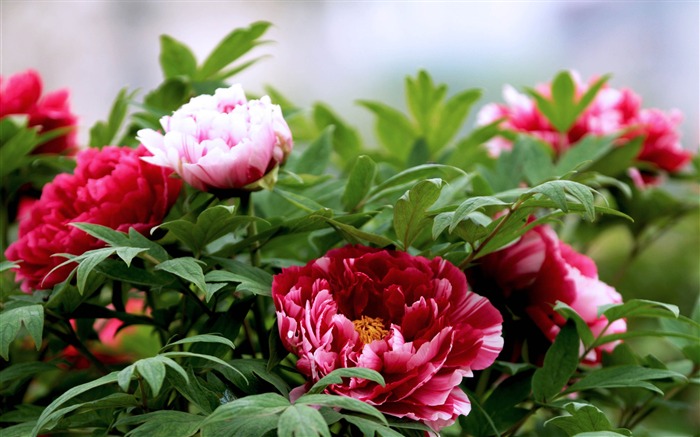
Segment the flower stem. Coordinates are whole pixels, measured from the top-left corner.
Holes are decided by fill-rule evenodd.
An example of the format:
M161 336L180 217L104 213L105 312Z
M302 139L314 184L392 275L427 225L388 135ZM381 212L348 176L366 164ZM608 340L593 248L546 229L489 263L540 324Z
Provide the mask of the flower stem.
M266 304L265 300L263 296L257 295L252 308L258 339L258 346L263 358L267 359L270 355L268 341L268 333L265 324L265 316L264 311ZM251 193L246 191L240 198L241 202L240 206L243 213L255 219L255 211ZM260 267L261 263L260 245L258 241L254 241L250 247L250 259L252 267ZM251 220L248 227L248 238L257 234L257 224L255 220Z

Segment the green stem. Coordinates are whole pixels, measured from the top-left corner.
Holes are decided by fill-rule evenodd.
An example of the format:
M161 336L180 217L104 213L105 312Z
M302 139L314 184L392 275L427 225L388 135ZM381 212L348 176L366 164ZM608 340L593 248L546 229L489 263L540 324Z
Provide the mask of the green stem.
M56 319L54 320L47 312L47 319L54 322L46 326L47 331L51 333L66 343L74 347L89 360L98 371L105 375L111 372L80 340L70 324L71 323ZM55 322L64 328L65 332L55 328L54 327Z
M524 198L519 200L514 204L508 208L507 213L491 232L477 247L473 249L466 259L459 264L459 269L462 270L466 269L473 260L483 249L499 232L510 218L515 211L519 208L526 199Z

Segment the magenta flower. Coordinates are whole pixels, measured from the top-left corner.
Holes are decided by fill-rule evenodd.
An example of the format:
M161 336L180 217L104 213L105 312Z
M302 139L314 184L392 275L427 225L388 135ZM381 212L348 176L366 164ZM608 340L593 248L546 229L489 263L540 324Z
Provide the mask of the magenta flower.
M8 78L0 76L0 119L12 115L28 115L28 126L33 127L38 127L41 133L50 131L59 128L71 128L68 133L53 139L36 148L32 153L50 153L57 154L61 153L74 154L77 150L76 133L77 117L70 111L69 102L69 91L64 89L41 96L42 90L42 83L41 78L37 72L31 69L24 72L13 75Z
M569 246L559 240L555 232L549 226L543 225L534 228L521 237L515 244L485 256L479 260L479 264L467 270L467 276L474 290L489 298L504 314L513 314L512 320L506 321L506 337L511 360L518 360L521 354L527 352L533 362L539 361L566 321L553 308L557 301L565 303L574 309L589 326L594 335L600 334L609 321L596 313L601 305L622 303L622 297L611 287L598 279L597 268L593 260L575 251ZM599 363L603 351L611 352L617 343L607 343L591 351L584 359L589 363ZM626 321L617 320L608 327L606 334L626 332ZM519 350L527 340L528 351Z
M302 267L289 267L274 277L272 289L280 336L286 348L298 357L297 369L313 383L337 368L364 367L379 371L387 382L385 387L363 379L352 378L347 383L329 386L328 392L351 397L367 402L387 414L422 421L437 430L454 422L458 416L469 413L471 403L459 386L462 378L491 365L502 348L501 326L502 317L487 299L469 291L465 276L457 267L440 258L430 260L403 252L358 246L348 246L334 250Z
M241 189L260 180L285 161L293 146L291 133L278 105L273 105L267 95L260 99L247 101L240 84L226 89L218 89L213 95L201 95L193 98L170 116L166 116L161 119L164 134L148 129L139 130L137 138L154 156L142 158L153 164L172 169L188 183L199 190L224 189Z
M103 247L104 243L69 224L79 222L99 224L120 231L127 231L132 227L145 234L153 227L160 224L178 196L182 182L169 177L171 172L140 160L148 153L143 147L136 150L125 147L108 146L102 149L87 149L77 153L77 165L74 174L60 174L51 182L44 186L40 199L31 205L20 220L18 240L9 246L5 253L8 260L21 262L17 271L17 279L22 281L22 289L26 291L41 288L50 288L66 279L75 265L67 265L50 273L53 268L65 261L63 257L51 256L60 253L79 255L89 250Z
M481 125L490 123L500 118L505 118L500 127L513 131L531 134L550 144L557 153L561 153L571 147L586 135L605 135L624 132L619 144L624 144L631 139L638 136L644 136L644 142L637 160L651 164L658 169L673 173L678 171L690 161L692 154L680 145L678 127L683 116L676 110L666 113L657 109L641 109L641 98L629 89L616 89L605 86L599 91L590 105L579 117L565 135L560 135L537 108L533 99L518 92L510 86L505 86L503 94L506 104L488 104L481 109L477 117L477 124ZM497 156L503 150L510 150L511 142L499 136L486 143L492 155ZM594 80L584 84L574 73L576 93L580 98ZM546 96L551 95L550 84L537 86L537 91ZM653 175L644 175L647 182L653 182Z

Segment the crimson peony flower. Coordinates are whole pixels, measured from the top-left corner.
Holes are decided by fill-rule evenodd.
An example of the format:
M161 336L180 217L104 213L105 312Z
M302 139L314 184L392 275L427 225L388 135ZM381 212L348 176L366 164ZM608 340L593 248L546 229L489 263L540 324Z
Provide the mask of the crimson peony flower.
M505 104L488 104L481 109L477 117L477 124L481 125L490 123L500 118L506 118L500 125L506 129L531 134L550 144L557 153L565 151L586 135L605 135L628 131L623 135L620 145L639 135L644 136L644 143L636 160L649 163L662 170L669 172L677 172L690 161L692 154L681 146L678 126L683 118L676 109L667 113L657 109L641 109L641 98L629 89L616 89L605 86L599 91L590 105L579 117L565 135L560 135L536 107L534 100L507 85L503 92ZM496 157L503 150L509 150L512 144L506 139L497 137L487 143L490 152ZM575 73L576 94L579 98L591 85L582 82ZM537 91L546 96L551 95L550 84L537 86ZM654 180L651 175L645 175L645 181L650 182Z
M27 214L20 220L18 240L9 246L5 253L7 259L21 262L17 271L17 279L22 281L22 289L26 291L39 288L50 288L65 279L75 266L67 265L48 274L55 267L66 260L61 257L51 256L58 253L80 254L104 246L103 242L70 225L70 223L84 222L102 225L123 232L132 227L145 234L154 226L159 225L178 196L182 182L169 177L170 171L147 163L140 158L147 155L146 149L109 146L102 149L86 149L77 154L77 165L74 174L61 174L43 188L41 198L31 206Z
M512 320L505 321L506 339L511 343L507 347L514 360L520 356L522 343L526 340L531 361L539 361L566 321L553 308L557 301L565 303L574 309L590 327L594 335L599 335L608 323L606 318L597 314L598 306L621 303L623 298L613 288L598 279L596 264L590 258L575 251L569 246L559 240L556 234L549 226L542 225L534 228L521 237L515 244L482 257L479 264L467 270L467 277L475 291L487 297L505 314L513 314ZM608 343L593 350L585 357L585 361L591 364L600 362L602 351L611 351L618 343ZM626 321L617 320L606 330L607 334L626 332Z
M69 92L65 89L53 92L41 97L42 87L41 76L34 70L27 71L13 75L8 78L0 77L0 119L12 115L27 115L29 127L38 126L40 132L47 132L59 128L71 128L70 132L47 142L36 148L33 153L48 153L57 154L62 153L73 154L77 151L76 134L77 117L71 113L69 105Z
M148 129L139 130L137 137L154 156L143 159L154 164L172 169L188 183L199 190L241 189L258 181L285 161L293 146L291 133L278 105L273 105L267 95L258 100L247 101L243 90L239 84L229 88L216 90L214 95L201 95L193 98L170 116L166 116L161 119L164 134Z
M328 392L351 397L367 402L387 414L423 421L436 430L454 422L458 416L469 413L471 403L459 386L463 377L472 375L472 371L486 368L495 360L503 345L501 330L502 317L487 299L469 291L465 276L457 267L440 258L430 260L403 252L358 246L348 246L334 250L302 267L288 267L274 277L272 289L280 336L286 348L298 357L297 368L313 383L337 368L354 367L370 368L381 373L386 383L385 387L363 379L351 378L347 383L329 386Z

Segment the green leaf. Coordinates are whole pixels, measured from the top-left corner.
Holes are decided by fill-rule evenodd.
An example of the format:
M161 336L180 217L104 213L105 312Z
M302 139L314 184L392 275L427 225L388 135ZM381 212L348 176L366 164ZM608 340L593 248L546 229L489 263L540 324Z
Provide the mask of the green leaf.
M27 362L12 364L0 371L0 395L5 396L11 395L21 388L23 384L36 375L56 369L55 365L43 362L37 361L35 362ZM3 325L7 329L7 325Z
M373 184L377 172L376 163L368 156L362 155L357 158L351 170L341 199L345 210L352 211L356 209L367 196Z
M24 164L23 158L31 153L31 152L38 144L37 128L26 128L28 127L17 128L11 120L6 119L1 122L0 127L12 132L13 135L1 143L0 152L0 162L4 163L0 167L0 178L3 178ZM7 135L3 132L2 137Z
M341 408L346 410L358 412L375 418L381 421L382 423L387 424L386 419L382 413L374 407L360 400L344 396L325 394L305 394L298 399L295 404L310 405L318 405L336 408Z
M672 378L683 381L688 380L685 376L679 373L673 371L660 369L653 369L632 365L623 365L596 370L591 372L570 387L565 390L562 394L566 394L586 390L600 388L638 387L647 389L663 395L663 393L658 387L646 381Z
M165 261L155 266L155 270L162 270L173 274L183 279L192 283L203 292L206 293L207 289L204 274L200 263L202 262L190 257L182 257Z
M154 90L148 93L144 98L144 108L150 111L147 115L155 118L153 121L157 123L158 118L163 115L168 115L187 102L193 94L192 85L189 81L181 77L173 77L167 79L163 82Z
M239 282L240 284L237 289L248 291L252 293L268 296L271 296L272 275L262 269L245 264L239 261L220 258L214 258L226 270L216 270L208 272L205 277L208 282Z
M545 422L545 426L550 424L556 426L564 431L569 436L573 436L588 432L612 431L618 433L617 435L632 436L631 431L619 429L614 430L610 422L604 413L594 405L572 402L565 405L565 409L571 415L555 417Z
M403 437L403 434L393 430L385 425L372 420L370 420L360 416L344 415L343 419L357 427L361 434L359 435L368 436L393 437Z
M543 366L535 371L532 381L532 387L534 398L540 402L546 403L560 394L563 387L565 387L578 365L579 361L579 352L580 342L574 322L569 321L561 330L555 339L553 344L547 352L545 356Z
M588 135L584 137L563 153L558 160L555 167L554 172L557 177L561 177L574 170L583 170L606 155L614 146L614 142L618 137L617 133L614 135L604 136Z
M330 437L331 435L328 426L319 411L309 406L298 403L289 407L280 415L277 426L278 430L277 435L280 437L304 437L321 436Z
M189 437L195 434L204 418L203 416L193 414L179 411L165 410L160 410L136 416L128 417L124 420L118 421L116 425L130 425L136 423L144 423L125 434L129 437Z
M464 122L472 106L482 96L482 90L472 89L463 91L453 96L446 101L444 107L441 109L437 123L437 128L433 129L429 137L428 142L431 151L435 152L440 150L449 143L457 133Z
M320 175L324 174L329 161L333 145L333 138L334 126L328 126L322 132L319 137L306 148L296 162L290 164L290 170L300 174L307 174Z
M113 372L109 374L87 383L76 386L68 390L48 405L39 418L36 425L32 431L32 436L35 437L51 422L61 417L63 413L58 408L69 400L97 387L117 382L117 376L118 372ZM74 405L75 408L79 407Z
M594 204L593 189L577 182L565 180L555 180L538 185L526 191L526 194L534 194L539 193L549 198L564 212L568 212L569 208L567 198L567 193L572 196L584 207L584 217L590 221L594 221L596 215Z
M178 345L196 343L204 342L213 343L217 343L224 344L232 349L236 349L234 343L230 340L219 335L209 334L200 334L185 338L175 342L169 343L160 350L162 350Z
M419 181L431 177L439 176L446 180L455 177L463 176L468 177L467 173L456 167L438 164L425 164L406 169L397 174L392 176L370 190L369 197L366 203L369 203L391 194L400 193L404 193L409 186L415 184L415 181Z
M417 136L417 134L410 120L401 112L382 103L360 100L358 103L373 112L377 118L376 125L376 131L382 146L394 157L403 162L407 159L411 148Z
M449 225L449 231L453 232L455 228L471 214L476 211L484 208L488 206L502 206L507 205L507 203L495 197L489 196L478 196L476 197L472 197L466 200L459 205L451 217L451 221Z
M424 70L420 70L416 78L407 77L405 82L406 84L406 97L409 109L417 122L421 132L425 137L431 130L437 107L445 96L447 89L445 85L435 86L429 74Z
M160 39L161 49L159 61L165 78L169 78L179 76L185 76L190 78L194 77L197 70L197 64L196 57L186 45L168 35L161 35Z
M22 423L12 426L4 427L2 431L2 437L25 437L29 435L34 431L36 421L29 421L31 422Z
M154 397L156 397L159 393L165 378L166 372L165 366L162 360L158 359L158 357L152 357L139 360L134 365L136 370L139 374L150 386Z
M424 228L427 220L427 209L435 203L440 195L444 182L442 179L429 179L419 182L399 199L394 206L394 214L393 223L397 236L402 242L404 250L408 250L414 240Z
M568 320L573 320L575 324L578 334L585 347L589 347L593 344L594 338L593 334L589 326L573 308L561 301L557 301L553 309L563 316Z
M336 115L332 112L330 108L322 103L316 103L313 108L313 119L318 129L323 129L331 125L335 127L333 134L333 146L334 150L340 157L342 163L351 163L361 153L362 147L360 137L356 130L345 123Z
M359 244L361 240L382 247L390 246L395 244L395 242L388 238L382 235L364 231L348 224L342 223L336 220L324 217L323 219L339 233L344 239L353 244Z
M242 56L256 46L263 42L258 40L272 24L267 22L260 21L252 24L248 28L237 29L228 34L215 48L203 63L197 74L197 80L204 80L209 78Z
M119 131L121 128L126 117L129 103L136 96L136 91L127 95L127 88L122 88L118 94L111 108L107 121L99 121L94 124L90 130L90 136L89 143L90 147L103 147L107 145L113 144Z
M19 334L22 326L24 326L31 336L37 350L41 347L44 322L44 306L37 304L30 304L7 309L0 313L0 326L2 326L2 330L0 330L0 356L9 361L9 350L10 344Z
M648 300L640 299L631 299L624 303L609 305L601 307L602 314L610 322L623 318L640 317L651 317L678 318L680 313L677 306L670 304Z
M202 437L223 437L237 435L263 436L268 432L276 428L277 418L290 404L286 398L276 393L262 393L264 394L251 395L234 400L219 407L202 422Z
M328 385L335 384L343 384L343 378L358 378L370 380L384 386L385 384L384 380L381 374L371 369L359 367L354 367L350 368L337 368L327 375L318 380L306 393L305 396L321 393Z
M555 78L552 83L551 88L552 99L556 109L556 117L550 120L554 126L558 131L563 133L568 131L571 126L575 122L577 114L575 108L575 84L569 72L561 71Z
M491 123L477 127L470 131L468 136L458 141L453 152L448 155L447 164L464 169L473 169L475 165L480 162L489 161L493 159L488 154L486 147L482 147L485 143L497 135L500 131L500 124L502 120L499 119Z
M640 136L629 141L623 145L614 147L605 155L588 166L587 170L597 172L609 176L618 176L627 170L628 168L633 166L634 160L639 154L642 148L644 141L644 137Z

